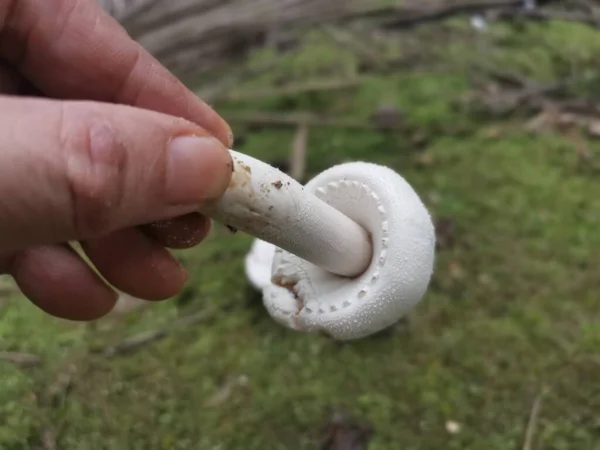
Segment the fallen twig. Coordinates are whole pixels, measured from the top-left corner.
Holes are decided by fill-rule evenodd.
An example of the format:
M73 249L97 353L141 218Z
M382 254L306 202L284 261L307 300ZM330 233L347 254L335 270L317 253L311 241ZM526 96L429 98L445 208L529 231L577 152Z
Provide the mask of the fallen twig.
M600 115L600 106L597 102L586 99L571 99L567 98L570 87L578 80L574 77L567 77L552 84L542 84L517 74L484 67L477 67L477 71L482 73L487 79L492 78L497 83L488 84L479 97L480 101L493 113L503 115L514 112L519 107L535 112L547 110L553 110L560 113L567 112L580 115L595 116Z
M41 358L35 355L27 353L17 352L0 352L0 361L5 361L13 364L19 367L26 368L37 366L41 364L42 362Z
M543 395L543 393L539 393L536 397L532 406L530 413L525 435L524 443L522 449L525 450L531 450L533 445L533 441L541 407Z
M477 71L482 73L487 79L491 79L503 84L509 85L514 88L518 88L526 90L532 95L538 94L555 95L563 93L568 87L572 85L575 80L573 77L566 78L552 84L541 84L533 80L531 80L517 73L505 71L500 69L481 66L476 66Z
M518 18L547 21L552 20L559 20L580 23L594 27L600 26L600 21L594 15L576 12L540 9L540 8L533 9L511 8L501 9L494 12L490 13L490 19L494 20L511 19Z
M351 79L345 80L321 80L296 84L292 84L276 88L262 89L256 89L240 91L233 91L227 94L222 95L222 100L236 101L245 100L253 100L267 97L282 96L290 96L313 92L318 92L351 89L360 87L361 83L361 79Z
M104 348L99 351L91 351L94 353L98 353L102 356L107 357L112 357L118 355L132 352L147 344L157 341L165 337L173 331L177 329L185 328L206 320L213 316L210 312L202 311L201 312L178 319L170 324L155 330L151 330L143 332L125 339L118 343Z
M374 10L371 15L384 18L382 25L385 28L405 28L424 23L441 20L454 16L462 14L473 14L483 12L494 9L522 6L523 0L459 0L451 2L429 1L419 3L414 5L395 7L388 7L386 12L384 7L379 11Z
M409 5L381 7L347 16L346 19L358 19L360 15L377 19L382 19L382 26L389 29L408 28L430 22L443 20L458 15L468 15L485 13L488 21L520 18L535 20L559 20L583 23L595 27L600 25L597 17L593 14L565 10L551 9L539 7L530 9L524 7L523 0L459 0L451 2L423 1L416 3L408 2ZM551 0L546 3L560 3Z
M308 130L309 128L306 122L300 122L297 129L293 142L290 163L290 175L295 179L299 181L303 179L305 172L306 158L308 134Z
M557 86L532 86L519 89L497 89L493 92L485 94L480 100L491 113L498 115L505 115L515 112L519 107L534 113L546 110L555 110L562 113L569 113L581 116L596 117L600 116L600 103L584 99L567 99L557 95L562 88Z

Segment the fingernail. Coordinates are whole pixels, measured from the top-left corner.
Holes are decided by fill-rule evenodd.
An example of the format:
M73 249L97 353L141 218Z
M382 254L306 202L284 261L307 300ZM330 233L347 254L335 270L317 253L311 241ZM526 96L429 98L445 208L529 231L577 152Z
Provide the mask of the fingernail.
M181 136L173 139L170 144L170 157L167 172L167 196L170 203L180 205L199 203L219 197L227 187L231 176L230 159L227 149L216 139L210 137L188 136Z

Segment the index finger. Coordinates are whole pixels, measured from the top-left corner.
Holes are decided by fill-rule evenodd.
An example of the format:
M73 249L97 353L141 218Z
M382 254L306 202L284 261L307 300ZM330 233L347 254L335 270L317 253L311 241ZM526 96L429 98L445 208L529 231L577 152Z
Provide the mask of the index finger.
M184 118L201 126L227 146L231 148L233 137L229 125L210 107L200 99L127 34L120 24L102 10L95 0L82 1L74 0L0 0L0 54L17 67L37 88L50 97L73 99L82 99L125 104Z

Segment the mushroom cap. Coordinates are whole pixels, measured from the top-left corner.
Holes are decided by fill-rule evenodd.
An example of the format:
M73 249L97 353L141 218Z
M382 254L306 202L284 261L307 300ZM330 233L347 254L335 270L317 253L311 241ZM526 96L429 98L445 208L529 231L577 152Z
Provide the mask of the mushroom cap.
M263 301L268 312L277 322L299 331L324 333L338 340L358 339L377 332L395 323L418 303L425 293L433 271L435 251L435 231L430 215L415 191L399 174L386 167L364 162L352 162L334 166L318 175L306 184L306 189L362 226L372 237L373 254L370 264L362 275L352 278L335 275L286 251L276 247L272 268L272 282L263 287Z
M260 291L271 284L272 268L272 264L276 247L271 243L255 238L250 249L245 258L245 272L247 278L254 288Z

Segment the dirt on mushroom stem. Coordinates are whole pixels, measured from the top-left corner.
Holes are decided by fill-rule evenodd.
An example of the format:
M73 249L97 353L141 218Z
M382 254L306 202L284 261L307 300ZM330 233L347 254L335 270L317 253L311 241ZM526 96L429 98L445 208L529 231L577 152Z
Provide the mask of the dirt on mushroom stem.
M283 281L283 277L275 276L272 280L273 284L280 287L284 288L289 291L297 302L297 309L296 314L300 314L300 313L304 307L304 302L302 298L298 295L295 289L297 283L293 281Z

